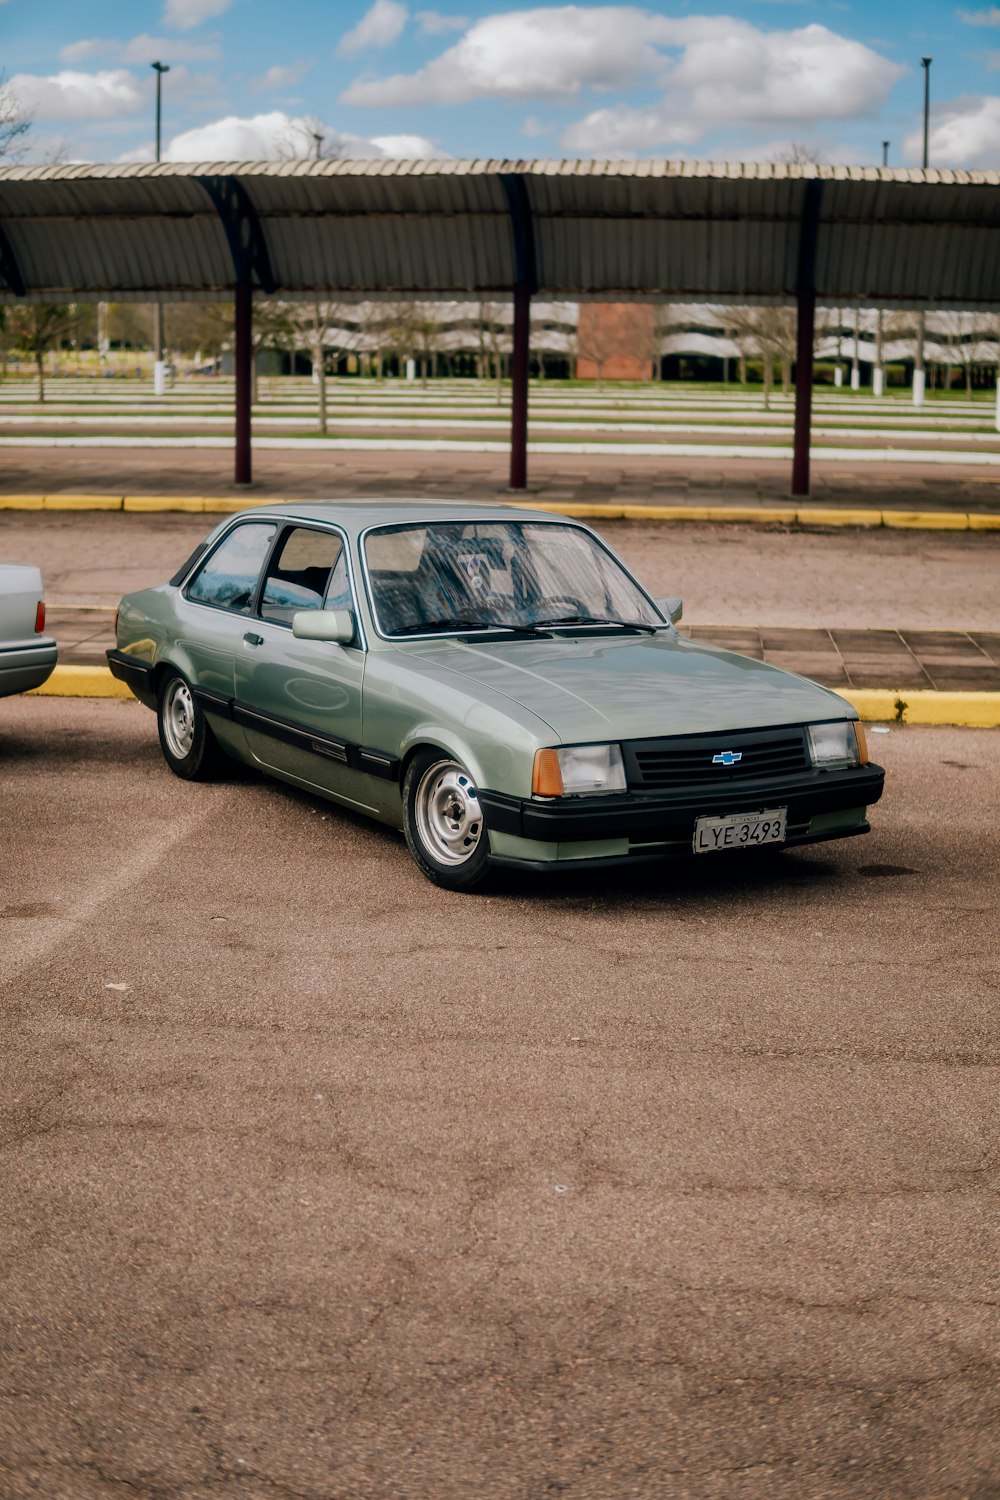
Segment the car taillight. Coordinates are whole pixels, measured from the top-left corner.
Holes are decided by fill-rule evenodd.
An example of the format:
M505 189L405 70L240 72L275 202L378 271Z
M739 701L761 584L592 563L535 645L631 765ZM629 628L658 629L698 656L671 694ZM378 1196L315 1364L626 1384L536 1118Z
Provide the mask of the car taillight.
M38 600L36 607L35 625L34 627L35 633L43 633L45 626L45 605L43 600Z

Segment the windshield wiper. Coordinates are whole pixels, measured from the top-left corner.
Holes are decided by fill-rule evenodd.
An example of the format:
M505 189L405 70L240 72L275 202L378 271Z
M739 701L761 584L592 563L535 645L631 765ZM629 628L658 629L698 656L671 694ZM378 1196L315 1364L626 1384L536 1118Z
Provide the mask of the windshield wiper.
M639 621L629 621L608 617L575 614L559 617L547 618L537 622L541 626L602 625L614 626L655 635L658 630L665 627Z
M527 638L544 638L548 633L535 625L526 625L496 621L472 620L461 618L438 618L400 627L395 634L413 634L438 631L473 632L497 632L517 635Z

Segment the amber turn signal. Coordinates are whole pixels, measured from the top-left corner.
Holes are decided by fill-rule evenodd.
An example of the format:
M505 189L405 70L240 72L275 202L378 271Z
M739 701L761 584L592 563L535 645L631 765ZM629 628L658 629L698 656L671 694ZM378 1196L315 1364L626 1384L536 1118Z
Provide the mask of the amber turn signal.
M854 721L854 728L857 741L859 760L859 764L863 765L868 763L869 759L865 732L861 721Z
M532 790L533 795L552 797L562 796L564 792L564 785L558 755L556 749L541 749L536 752L533 767Z

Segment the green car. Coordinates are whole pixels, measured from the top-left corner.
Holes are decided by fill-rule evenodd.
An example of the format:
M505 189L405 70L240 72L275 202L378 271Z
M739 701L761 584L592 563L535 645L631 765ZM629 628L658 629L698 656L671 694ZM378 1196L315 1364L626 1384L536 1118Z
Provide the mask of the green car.
M675 856L775 848L867 832L866 809L882 795L884 772L867 761L864 734L851 705L829 690L765 664L680 636L680 599L654 601L597 535L583 525L516 506L354 501L263 506L222 521L168 583L128 595L121 602L110 670L157 714L161 749L171 770L188 781L210 777L229 756L403 830L413 859L428 878L455 891L474 888L498 865L575 869Z

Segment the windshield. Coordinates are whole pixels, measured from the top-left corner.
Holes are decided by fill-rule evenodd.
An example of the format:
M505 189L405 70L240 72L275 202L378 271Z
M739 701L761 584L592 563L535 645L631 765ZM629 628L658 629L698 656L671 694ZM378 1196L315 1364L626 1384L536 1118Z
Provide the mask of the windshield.
M376 622L383 634L394 635L504 628L526 631L543 626L614 623L645 628L663 626L663 619L617 561L586 531L567 524L530 521L444 522L417 526L401 525L370 532L364 543Z

